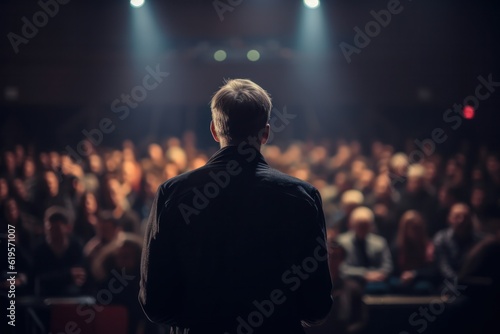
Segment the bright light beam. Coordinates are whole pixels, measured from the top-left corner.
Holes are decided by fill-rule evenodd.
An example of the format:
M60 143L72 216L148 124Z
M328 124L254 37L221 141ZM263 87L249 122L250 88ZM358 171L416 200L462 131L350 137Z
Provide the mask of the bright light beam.
M133 7L138 8L144 5L145 1L146 0L130 0L130 5Z
M146 65L150 65L158 60L165 48L165 38L159 25L158 18L154 16L154 11L150 2L139 8L135 8L130 10L131 20L130 28L131 30L131 55L136 65L139 69L143 70ZM143 1L145 0L131 0L135 2Z
M320 1L318 0L304 0L304 5L310 8L316 8L320 5Z

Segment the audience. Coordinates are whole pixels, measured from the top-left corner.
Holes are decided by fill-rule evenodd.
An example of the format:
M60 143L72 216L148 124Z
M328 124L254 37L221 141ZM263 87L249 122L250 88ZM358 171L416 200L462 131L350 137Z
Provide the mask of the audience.
M333 254L342 254L338 272L332 272L340 296L358 298L363 293L418 294L440 293L439 287L445 279L454 282L463 268L469 253L484 235L492 235L500 231L500 222L492 217L500 209L500 163L497 153L480 146L474 156L462 151L426 155L418 162L411 161L413 146L398 152L395 145L374 140L364 151L360 141L322 140L320 145L313 142L294 142L287 146L265 145L263 154L271 166L316 185L322 196L329 242L341 244ZM189 132L180 139L174 138L144 146L125 141L121 148L95 147L86 141L86 153L76 161L66 153L51 151L38 152L34 146L16 145L0 153L0 212L3 232L7 224L16 225L19 261L23 274L17 283L25 294L36 294L42 296L72 296L92 293L106 284L110 268L133 267L137 262L133 255L142 244L129 240L141 237L156 190L162 182L181 173L204 165L216 148L201 151L197 146L195 133ZM351 317L348 310L335 322L362 323L367 319ZM131 297L136 292L130 291L115 300L135 304ZM356 332L356 326L345 325L343 331ZM8 285L4 278L7 271L2 269L2 289ZM108 268L100 271L94 268Z

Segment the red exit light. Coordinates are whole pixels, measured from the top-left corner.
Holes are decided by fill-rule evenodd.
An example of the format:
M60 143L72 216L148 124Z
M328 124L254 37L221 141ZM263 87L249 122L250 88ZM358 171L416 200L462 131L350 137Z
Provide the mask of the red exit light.
M463 111L463 115L465 119L473 119L475 115L475 110L472 106L466 105L468 106L464 106Z

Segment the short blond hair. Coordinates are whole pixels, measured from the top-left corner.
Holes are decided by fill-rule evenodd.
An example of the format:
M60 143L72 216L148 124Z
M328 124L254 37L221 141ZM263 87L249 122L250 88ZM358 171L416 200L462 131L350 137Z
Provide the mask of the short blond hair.
M225 139L229 142L240 142L246 140L250 137L260 137L263 130L269 122L272 105L270 96L265 90L255 83L247 79L233 79L225 81L224 85L216 92L211 100L211 107L212 119L218 136Z

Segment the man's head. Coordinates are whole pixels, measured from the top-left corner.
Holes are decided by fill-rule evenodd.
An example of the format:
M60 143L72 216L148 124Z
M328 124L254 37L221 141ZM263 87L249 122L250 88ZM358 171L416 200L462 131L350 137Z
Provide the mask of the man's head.
M221 146L234 145L246 141L250 138L258 138L258 144L265 144L269 135L269 122L272 105L269 94L263 89L252 81L245 79L234 79L228 81L216 92L211 101L211 110L212 114L211 131L213 136L216 141L221 143Z
M72 224L65 209L61 207L53 206L45 210L44 224L44 228L45 236L47 243L53 245L58 246L62 245L69 236L72 230Z
M119 231L121 231L121 227L119 222L113 215L112 211L101 211L98 215L98 222L96 226L96 234L101 240L105 244L110 242L114 240L118 235Z
M372 210L366 207L358 207L352 212L350 218L349 222L350 228L355 234L358 239L365 239L366 237L372 230L374 222L374 216Z
M360 191L356 190L352 189L354 190L348 190L343 193L341 199L341 206L344 211L346 215L348 215L356 208L360 206L361 206L364 201L364 197L362 193Z
M455 203L450 209L448 216L448 222L450 226L454 231L457 236L462 237L467 237L471 235L473 229L473 225L469 206L464 203Z

